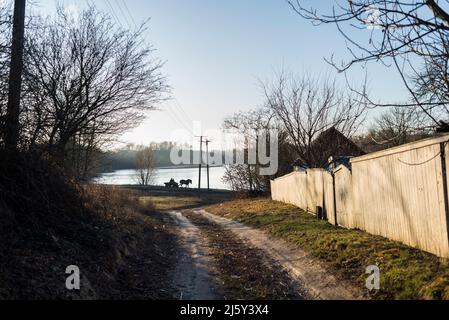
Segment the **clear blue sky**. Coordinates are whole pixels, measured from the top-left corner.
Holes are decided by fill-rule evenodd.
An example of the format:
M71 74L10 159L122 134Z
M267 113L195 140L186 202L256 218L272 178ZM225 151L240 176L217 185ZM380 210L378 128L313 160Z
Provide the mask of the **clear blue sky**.
M237 111L250 109L262 104L263 98L257 81L271 79L274 73L283 68L297 72L322 73L332 69L324 62L324 57L329 58L333 53L338 58L344 58L348 56L343 38L333 26L315 27L295 14L285 0L125 0L133 18L137 22L147 18L151 18L147 39L157 50L156 55L166 62L164 69L179 105L189 116L173 116L177 110L175 104L161 105L162 111L150 113L148 119L142 126L123 136L121 140L144 144L154 141L169 140L173 128L190 125L191 120L203 121L206 128L219 128L224 117ZM406 98L402 84L393 70L387 70L379 64L369 66L369 76L371 92L376 98L396 101ZM132 23L122 0L94 0L95 4L100 8L112 13L109 3L113 7L115 14L124 26ZM56 2L52 0L37 0L42 9L50 13ZM350 74L353 82L359 82L364 77L365 70L355 69ZM312 5L327 9L332 5L333 1L309 1ZM86 5L86 1L65 0L61 2L65 5L74 4L81 7Z

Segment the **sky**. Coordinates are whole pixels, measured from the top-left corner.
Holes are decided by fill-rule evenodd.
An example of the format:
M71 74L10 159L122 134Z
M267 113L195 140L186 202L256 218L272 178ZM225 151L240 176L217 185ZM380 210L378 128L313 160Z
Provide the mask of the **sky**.
M219 129L225 117L241 110L249 110L262 105L264 100L259 82L272 80L276 73L283 69L296 73L322 74L335 71L323 60L334 55L336 59L348 59L348 52L343 38L333 25L316 27L298 16L284 0L94 0L96 6L110 13L118 25L129 27L146 19L151 18L146 39L156 50L155 55L165 62L163 70L173 91L173 99L159 106L159 111L150 112L147 119L142 125L120 137L120 141L141 144L171 140L175 129L193 130L193 121L201 121L203 129ZM368 75L370 92L376 100L400 101L406 98L406 92L398 76L391 70L379 64L370 65L367 70L357 66L349 74L351 83L360 83ZM51 13L57 2L53 0L35 0L35 5L44 12ZM65 0L58 2L70 8L82 8L88 1ZM333 0L320 1L309 1L310 5L325 10L330 10ZM368 41L370 30L366 35L361 32L356 36L363 41ZM344 83L343 75L339 75L337 79Z

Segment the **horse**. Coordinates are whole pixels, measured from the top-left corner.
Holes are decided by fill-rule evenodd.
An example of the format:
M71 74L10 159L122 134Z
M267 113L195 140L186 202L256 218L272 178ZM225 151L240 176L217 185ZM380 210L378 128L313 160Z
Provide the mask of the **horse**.
M185 185L187 189L191 184L193 184L192 180L188 179L189 180L182 180L180 181L180 185L181 187Z

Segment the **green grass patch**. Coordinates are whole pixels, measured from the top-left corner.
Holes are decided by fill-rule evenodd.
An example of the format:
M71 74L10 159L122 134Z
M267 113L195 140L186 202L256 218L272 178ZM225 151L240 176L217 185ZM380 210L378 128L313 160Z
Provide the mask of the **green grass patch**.
M296 207L267 199L247 199L227 202L223 204L210 206L208 212L236 220L251 226L267 230L272 234L285 239L312 255L324 261L340 276L351 281L361 288L365 288L366 275L364 270L371 265L378 265L381 271L381 291L370 294L373 299L436 299L442 299L449 300L449 268L448 261L427 253L387 239L357 230L349 230L333 226L323 221L318 220L313 216Z

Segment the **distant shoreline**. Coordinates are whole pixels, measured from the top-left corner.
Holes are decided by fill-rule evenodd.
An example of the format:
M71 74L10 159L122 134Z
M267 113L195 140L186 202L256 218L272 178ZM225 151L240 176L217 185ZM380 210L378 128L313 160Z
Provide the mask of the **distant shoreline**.
M156 169L168 170L169 169L196 169L200 166L196 165L189 165L185 166L178 166L160 167L156 167ZM224 167L224 165L210 165L210 168L217 168ZM203 165L203 168L206 168L206 165ZM133 168L132 170L134 170Z
M175 166L157 167L154 169L158 170L162 170L181 169L198 169L198 165L184 165L182 166ZM119 171L128 170L138 170L135 168L121 168L123 169L119 169L104 171L99 173L99 175L104 174L111 173ZM224 165L211 165L210 168L218 168L225 167ZM204 170L206 166L207 165L203 165Z
M105 187L113 188L117 187L121 188L125 188L137 190L158 191L166 193L178 194L183 193L197 193L199 188L187 188L171 189L164 186L159 185L155 185L143 186L135 184L112 185L106 184L98 184ZM219 189L213 188L209 189L209 191L205 188L201 188L201 192L206 193L204 194L211 193L235 193L235 191L228 189Z

